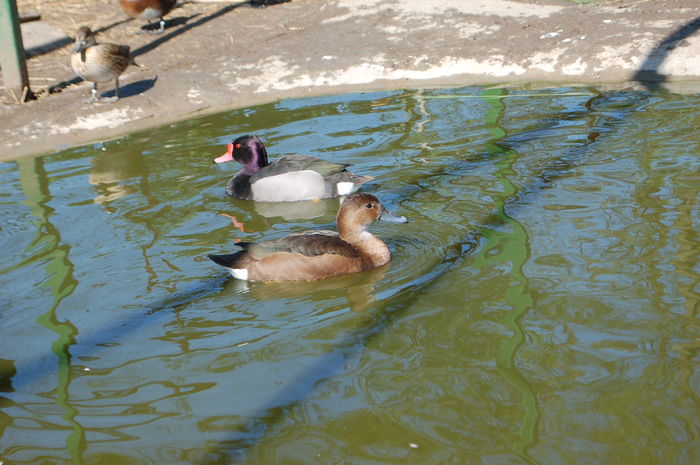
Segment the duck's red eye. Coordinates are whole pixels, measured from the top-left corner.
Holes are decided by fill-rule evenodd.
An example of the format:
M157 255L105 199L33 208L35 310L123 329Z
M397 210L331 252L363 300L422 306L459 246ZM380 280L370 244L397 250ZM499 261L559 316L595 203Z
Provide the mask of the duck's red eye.
M241 145L237 143L236 145L235 143L235 148L237 149L241 148Z
M366 203L366 208L371 209L369 208L373 208L373 204L372 203L368 203L367 205Z

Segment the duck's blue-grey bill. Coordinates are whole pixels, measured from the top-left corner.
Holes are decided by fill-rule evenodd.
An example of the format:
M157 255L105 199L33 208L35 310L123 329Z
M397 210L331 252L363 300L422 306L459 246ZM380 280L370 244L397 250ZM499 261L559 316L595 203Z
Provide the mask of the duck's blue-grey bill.
M380 220L395 223L405 223L409 222L407 218L403 216L397 215L385 209L384 209L380 217Z

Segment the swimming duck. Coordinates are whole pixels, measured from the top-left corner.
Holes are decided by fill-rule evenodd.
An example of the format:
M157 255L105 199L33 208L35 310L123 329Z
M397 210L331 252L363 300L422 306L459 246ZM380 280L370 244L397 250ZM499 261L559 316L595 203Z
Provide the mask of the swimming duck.
M228 145L227 152L213 161L217 164L235 160L242 164L243 168L233 176L227 185L226 192L229 196L246 200L277 202L309 200L347 195L356 191L364 183L370 181L373 177L356 175L346 170L349 164L336 163L308 156L294 155L285 156L271 163L268 162L266 149L261 140L255 136L245 135L238 138Z
M165 28L165 22L162 18L171 11L176 4L176 0L119 0L120 6L124 13L131 18L146 20L148 23L141 29L146 29L151 27L151 20L159 19L159 28L151 31L157 33L162 33Z
M131 64L136 64L130 54L130 48L127 46L108 43L98 43L92 30L86 26L82 26L76 31L75 46L75 51L71 56L71 65L76 74L85 80L93 82L92 95L92 100L97 102L97 83L109 81L114 79L116 97L108 100L114 101L119 99L119 75Z
M367 226L378 220L400 223L409 222L405 217L396 215L386 210L375 196L365 193L356 193L347 197L341 204L336 220L338 232L323 230L311 230L294 233L278 239L256 243L239 242L235 244L245 249L233 254L207 256L214 262L229 269L232 276L238 279L252 281L311 281L349 273L366 271L383 265L389 262L391 258L390 251L383 241L366 230Z

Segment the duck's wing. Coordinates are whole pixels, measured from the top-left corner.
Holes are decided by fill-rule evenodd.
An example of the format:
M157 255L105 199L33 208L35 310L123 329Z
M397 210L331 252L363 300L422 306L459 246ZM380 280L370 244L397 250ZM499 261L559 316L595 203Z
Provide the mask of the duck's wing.
M280 252L287 252L312 257L326 254L337 255L350 258L361 258L359 251L353 246L339 238L338 233L331 231L316 230L312 231L304 231L288 235L279 239L255 243L247 243L243 242L236 244L242 247L255 259L260 260L272 254Z
M124 71L132 62L132 58L130 55L130 48L129 46L106 43L101 43L94 46L98 52L101 61L120 73Z
M288 155L277 160L260 170L251 177L251 184L260 179L265 177L278 175L296 171L309 170L314 171L325 177L341 172L347 168L351 164L337 163L313 157L298 155Z

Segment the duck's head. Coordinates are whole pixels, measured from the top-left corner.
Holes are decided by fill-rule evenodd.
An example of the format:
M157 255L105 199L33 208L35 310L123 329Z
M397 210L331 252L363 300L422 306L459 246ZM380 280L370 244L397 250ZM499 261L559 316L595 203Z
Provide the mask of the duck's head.
M90 28L86 26L82 26L76 31L75 38L75 51L82 51L91 46L95 45L96 41L95 36L93 32Z
M397 223L407 223L408 221L405 217L397 215L387 210L375 196L365 193L356 193L349 196L342 202L336 219L339 236L344 237L360 234L372 223L379 220Z
M255 174L259 169L268 165L267 153L264 145L258 137L249 135L245 135L237 138L231 143L227 144L227 152L214 160L215 163L222 163L235 160L243 165L243 171L247 174Z

